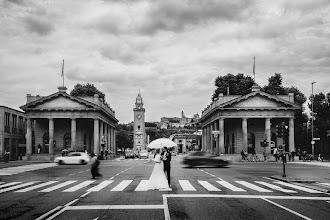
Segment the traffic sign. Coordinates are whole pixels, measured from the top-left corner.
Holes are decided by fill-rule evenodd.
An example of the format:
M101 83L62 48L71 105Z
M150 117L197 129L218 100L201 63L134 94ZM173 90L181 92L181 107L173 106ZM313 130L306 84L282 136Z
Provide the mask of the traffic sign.
M315 141L311 141L312 146L314 143L315 145Z
M320 140L320 138L313 138L314 141Z

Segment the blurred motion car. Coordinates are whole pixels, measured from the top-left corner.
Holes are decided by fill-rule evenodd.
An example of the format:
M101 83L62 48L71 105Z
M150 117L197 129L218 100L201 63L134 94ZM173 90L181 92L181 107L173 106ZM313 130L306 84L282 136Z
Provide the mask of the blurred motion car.
M85 164L89 163L90 159L90 157L87 153L81 152L71 152L66 155L67 156L56 157L54 160L54 162L60 164L58 165L67 164Z
M206 151L194 151L183 157L181 163L190 167L200 166L204 165L208 166L223 167L227 166L231 164L231 162L229 159L221 158L218 156L213 155L205 152Z
M125 151L125 159L130 158L134 158L135 156L135 154L133 150L128 148L126 148Z
M146 150L141 150L138 155L139 158L141 158L139 159L144 158L148 159L149 157L148 151Z

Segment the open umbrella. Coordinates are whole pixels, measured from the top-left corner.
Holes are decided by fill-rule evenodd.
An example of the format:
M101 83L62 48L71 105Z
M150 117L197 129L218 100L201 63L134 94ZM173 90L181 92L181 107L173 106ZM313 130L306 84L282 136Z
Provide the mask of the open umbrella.
M149 143L149 145L147 147L150 149L159 149L165 147L169 148L176 147L177 147L177 144L169 139L167 138L161 138L157 139Z

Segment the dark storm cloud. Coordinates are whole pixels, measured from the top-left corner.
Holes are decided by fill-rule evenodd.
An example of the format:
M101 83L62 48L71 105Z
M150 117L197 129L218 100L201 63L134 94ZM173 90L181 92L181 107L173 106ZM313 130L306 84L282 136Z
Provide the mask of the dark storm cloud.
M161 30L172 31L176 32L185 30L186 28L204 23L207 23L213 20L234 21L240 20L246 15L246 11L251 5L252 0L246 1L216 1L212 0L204 1L194 0L192 1L185 0L181 1L165 1L157 2L160 4L152 4L150 9L147 14L146 22L140 27L139 32L146 34L153 34Z
M26 27L29 32L36 33L39 35L46 35L48 34L55 29L53 24L49 21L46 19L42 17L38 17L31 15L32 16L28 16L22 21L25 23Z

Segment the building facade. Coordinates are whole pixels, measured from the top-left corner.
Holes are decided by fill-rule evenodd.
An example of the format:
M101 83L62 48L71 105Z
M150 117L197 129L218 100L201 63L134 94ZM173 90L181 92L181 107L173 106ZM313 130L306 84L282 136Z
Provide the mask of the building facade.
M160 127L161 129L174 128L182 128L195 126L198 122L200 118L199 115L200 114L194 114L193 118L186 117L183 111L181 113L181 118L179 117L162 117L160 123Z
M41 154L48 154L51 161L55 154L59 154L64 149L71 151L85 151L98 154L102 151L109 150L117 153L115 138L115 127L119 121L115 117L115 113L108 104L99 98L98 94L95 94L94 97L78 97L72 96L66 93L66 87L58 87L59 91L46 97L27 95L27 103L19 108L25 111L27 119L26 146L26 153L29 160L34 152L38 152L38 147Z
M26 122L26 118L25 113L5 106L0 106L0 158L3 158L5 150L10 153L10 160L17 160L20 154L25 154L25 144Z
M145 122L145 109L143 106L143 100L141 95L139 91L139 93L137 97L136 96L135 108L133 108L134 116L134 122L133 137L134 143L133 150L136 152L146 149L146 141Z
M176 152L181 153L187 153L190 151L195 151L200 150L201 144L201 134L198 134L198 132L196 132L192 134L187 133L185 134L175 134L171 135L169 139L170 139L177 144L177 148L175 150Z
M274 96L260 91L260 86L254 85L251 93L241 96L233 95L225 96L222 94L202 111L200 122L202 126L202 150L218 155L221 154L235 154L239 153L243 150L249 153L262 153L265 151L270 154L274 148L282 149L289 152L295 151L294 134L294 114L296 109L302 108L294 103L294 94ZM279 136L276 131L279 126L284 126L287 131L285 136Z

